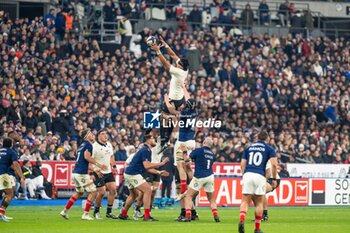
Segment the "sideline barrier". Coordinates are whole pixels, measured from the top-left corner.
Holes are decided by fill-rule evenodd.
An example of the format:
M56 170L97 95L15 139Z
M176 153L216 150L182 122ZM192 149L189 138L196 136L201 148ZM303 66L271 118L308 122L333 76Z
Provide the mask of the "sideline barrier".
M350 181L348 172L350 165L319 164L287 164L287 169L295 172L291 174L300 178L290 178L282 179L280 186L277 190L268 195L269 206L300 206L323 205L350 205ZM241 198L241 193L242 189L241 182L241 171L239 163L215 163L213 169L216 176L215 183L215 193L218 206L239 206ZM42 161L42 170L45 177L59 189L74 189L74 185L71 180L71 176L75 162L73 161ZM117 169L116 180L117 187L121 183L123 171L123 162L116 162ZM198 202L198 206L209 206L204 192L202 190L199 195ZM322 178L327 175L329 178ZM316 178L312 177L319 176Z
M275 191L268 194L268 200L269 206L313 206L336 205L350 206L350 179L342 179L344 178L332 179L292 178L281 179L281 184ZM242 192L241 178L233 178L228 177L224 178L215 178L215 195L216 201L219 206L239 206L242 198L241 192ZM202 189L198 197L198 206L209 206L209 203L203 190Z

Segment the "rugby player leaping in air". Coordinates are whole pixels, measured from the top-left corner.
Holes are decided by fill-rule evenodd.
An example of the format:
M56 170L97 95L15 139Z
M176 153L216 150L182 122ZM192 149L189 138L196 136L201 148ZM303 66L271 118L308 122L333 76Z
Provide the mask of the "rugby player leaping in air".
M187 58L182 58L180 59L165 41L162 37L159 37L160 45L154 44L151 47L156 53L158 57L162 63L165 69L170 72L171 78L169 92L168 96L170 103L174 104L175 110L179 110L180 106L184 105L185 102L183 88L181 87L181 83L184 84L188 75L189 63ZM170 138L171 134L173 130L173 126L172 123L170 128L164 128L162 123L160 127L161 148L160 152L164 150L166 147ZM161 47L164 47L172 60L176 62L175 66L170 64L170 63L163 55L160 50ZM163 103L161 108L162 112L162 119L165 118L170 117L170 113L168 107Z

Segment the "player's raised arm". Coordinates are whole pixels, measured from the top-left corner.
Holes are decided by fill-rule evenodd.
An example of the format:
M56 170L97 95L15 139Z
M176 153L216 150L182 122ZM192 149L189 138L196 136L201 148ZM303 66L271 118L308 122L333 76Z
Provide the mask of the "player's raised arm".
M153 44L151 47L156 53L158 57L162 63L164 67L167 71L169 71L171 66L170 62L167 60L161 52L160 50L160 46L156 44Z
M163 37L161 36L159 36L159 40L162 44L162 46L164 46L167 52L171 57L175 62L176 60L176 62L180 60L180 59L171 48L165 41Z

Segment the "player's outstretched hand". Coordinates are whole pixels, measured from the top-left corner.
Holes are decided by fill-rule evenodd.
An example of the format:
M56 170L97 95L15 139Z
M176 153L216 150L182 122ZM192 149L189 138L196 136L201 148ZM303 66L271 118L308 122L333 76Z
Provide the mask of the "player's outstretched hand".
M168 163L169 162L169 158L167 157L161 162L164 164Z
M167 170L163 170L161 171L160 171L159 175L162 176L166 177L169 176L169 172L165 171Z
M155 51L159 51L160 50L160 46L155 43L156 44L152 44L151 47L151 49Z
M161 43L161 45L160 43L161 47L165 46L166 48L167 46L166 47L167 44L162 36L159 36L158 38Z

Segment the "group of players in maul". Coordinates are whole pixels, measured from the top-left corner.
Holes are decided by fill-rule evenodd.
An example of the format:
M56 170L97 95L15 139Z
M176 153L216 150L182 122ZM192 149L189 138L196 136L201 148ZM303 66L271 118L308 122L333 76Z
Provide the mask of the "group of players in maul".
M76 187L76 192L70 198L60 214L63 218L68 219L68 212L75 202L87 192L88 193L82 220L102 220L100 210L103 197L108 189L108 204L105 217L113 219L129 220L128 211L135 201L136 204L132 219L143 218L144 221L159 221L151 215L151 208L160 180L160 176L169 176L168 171L158 169L169 162L168 158L162 159L162 152L168 148L174 124L168 124L165 128L162 122L192 120L197 117L196 102L191 97L185 86L188 74L189 62L186 58L179 58L161 36L158 43L150 45L162 63L164 67L171 74L169 93L165 94L161 109L161 123L159 129L144 129L144 142L135 154L130 156L126 162L123 177L126 185L129 190L129 195L118 217L111 212L116 193L116 184L112 169L116 169L113 150L106 129L99 130L95 136L90 129L85 129L80 132L82 142L77 152L76 163L72 175L72 179ZM202 143L202 147L196 148L195 135L195 130L184 123L185 127L179 127L174 150L174 159L177 170L175 177L178 196L176 200L181 202L181 214L176 220L180 222L187 222L199 220L195 207L194 201L202 186L207 195L215 222L220 222L214 194L214 175L212 167L216 157L211 148L213 144L212 138L206 137ZM254 138L256 142L247 147L244 151L241 163L243 177L242 202L240 208L240 218L238 228L238 233L245 233L244 224L249 204L253 201L256 208L255 213L255 233L261 233L260 222L268 219L266 193L273 191L279 184L279 178L277 172L277 162L274 149L265 143L269 136L265 130L261 130ZM3 146L0 150L0 189L5 193L0 208L0 220L7 222L12 218L5 216L6 209L10 203L13 196L13 176L15 172L24 183L24 177L21 170L15 145L16 132L3 140ZM162 46L176 64L172 65L161 52ZM94 204L93 218L89 214L90 208ZM194 174L191 166L193 160L195 168ZM144 209L144 214L141 213L141 205Z

